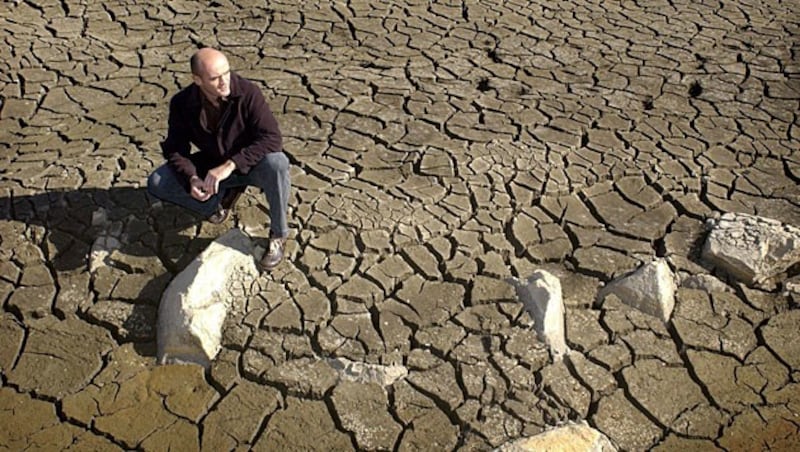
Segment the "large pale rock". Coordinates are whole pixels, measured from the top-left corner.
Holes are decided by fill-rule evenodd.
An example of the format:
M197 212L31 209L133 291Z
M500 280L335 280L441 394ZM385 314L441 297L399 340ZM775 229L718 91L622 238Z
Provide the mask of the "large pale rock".
M606 436L601 432L589 426L584 422L576 424L568 424L552 429L531 437L520 439L502 446L498 450L502 452L554 451L577 452L613 452L617 450Z
M741 213L726 213L713 223L703 249L702 256L709 263L749 285L770 290L774 288L783 273L792 266L800 262L800 229L775 220Z
M565 329L564 310L560 280L549 272L542 270L537 270L523 282L513 278L509 280L515 288L519 299L535 322L534 328L539 338L548 345L554 360L560 360L568 350L565 338Z
M221 348L222 325L228 312L237 298L243 297L259 273L255 265L253 244L242 231L235 228L216 240L181 272L171 282L162 296L158 314L157 343L159 363L176 362L189 362L199 364L207 368Z
M647 314L660 318L664 322L669 321L674 306L676 286L675 277L666 261L662 259L656 259L631 273L613 281L599 293L598 298L603 301L608 295L614 295L624 303Z

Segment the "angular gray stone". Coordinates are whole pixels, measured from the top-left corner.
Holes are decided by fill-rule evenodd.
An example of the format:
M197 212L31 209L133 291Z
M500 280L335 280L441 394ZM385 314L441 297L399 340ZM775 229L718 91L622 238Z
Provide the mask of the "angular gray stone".
M676 288L675 278L665 259L657 259L652 262L641 267L632 273L617 279L613 281L598 294L598 299L603 300L609 295L616 295L622 302L643 312L659 318L665 322L669 321L674 305L674 296Z
M221 347L222 328L226 315L236 302L241 300L259 273L255 265L253 245L248 237L235 228L213 242L179 274L173 279L162 296L158 314L157 344L159 363L178 362L197 363L207 368Z
M569 351L566 344L564 310L560 280L549 272L542 270L537 270L524 281L513 278L509 280L516 290L518 298L535 321L534 327L540 339L548 345L555 361L559 360Z
M701 256L709 263L751 286L769 290L775 287L784 272L800 261L800 228L771 219L740 213L726 213L715 222L711 223L713 227L706 240Z

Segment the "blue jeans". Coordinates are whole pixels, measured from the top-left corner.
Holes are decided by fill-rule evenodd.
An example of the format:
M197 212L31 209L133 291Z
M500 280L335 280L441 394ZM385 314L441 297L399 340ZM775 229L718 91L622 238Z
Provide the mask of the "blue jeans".
M268 154L245 175L236 171L220 183L219 192L204 202L192 198L174 172L167 164L160 166L148 178L148 192L157 198L175 204L193 211L204 217L208 217L215 212L222 198L227 190L234 187L253 186L260 187L265 194L269 206L270 224L270 229L272 237L286 237L288 234L287 213L290 188L289 163L288 157L282 152L273 152Z

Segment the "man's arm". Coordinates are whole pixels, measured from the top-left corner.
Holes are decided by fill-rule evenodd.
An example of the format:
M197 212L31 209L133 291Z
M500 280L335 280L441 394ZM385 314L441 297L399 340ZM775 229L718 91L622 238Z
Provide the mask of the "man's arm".
M183 105L179 96L174 96L170 103L167 137L161 143L162 153L170 166L176 173L183 178L186 185L187 191L190 191L192 178L197 176L197 171L195 166L189 157L191 148L189 134L189 126L187 122L187 116L184 110Z
M261 91L256 85L252 85L252 92L243 97L244 109L247 113L246 121L248 130L253 135L253 141L229 157L241 173L247 174L253 166L257 165L268 153L283 151L282 138L278 124Z

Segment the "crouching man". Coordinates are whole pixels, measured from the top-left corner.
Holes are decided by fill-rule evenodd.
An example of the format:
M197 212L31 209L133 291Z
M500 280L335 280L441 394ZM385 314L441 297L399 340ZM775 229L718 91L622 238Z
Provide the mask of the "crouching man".
M262 269L269 270L278 265L283 258L288 231L287 208L290 189L289 161L283 150L279 126L258 86L231 71L229 63L224 54L212 48L204 48L197 51L190 60L193 83L176 94L170 103L167 137L160 145L167 162L155 170L148 178L148 192L154 196L194 211L213 223L222 223L227 219L239 197L249 185L261 188L269 205L270 233L268 248L260 262ZM192 144L198 149L192 153Z

